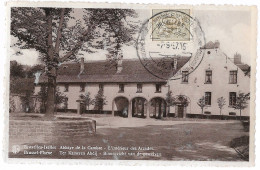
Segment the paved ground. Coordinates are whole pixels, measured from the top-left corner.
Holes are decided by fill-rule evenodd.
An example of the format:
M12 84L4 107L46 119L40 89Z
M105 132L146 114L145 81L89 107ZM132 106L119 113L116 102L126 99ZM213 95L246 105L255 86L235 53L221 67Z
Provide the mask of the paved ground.
M74 149L71 150L74 155L61 156L58 151L53 151L52 156L34 155L33 157L50 158L64 158L87 159L142 159L165 160L213 160L236 161L242 161L238 154L230 146L230 141L235 138L249 134L245 132L240 121L207 120L202 120L186 119L182 121L149 119L112 117L108 117L92 116L91 118L97 120L97 134L86 140L69 141L67 140L59 142L64 146L73 146L98 147L102 147L102 150L84 150L84 155L75 155L79 151ZM14 155L15 154L10 153L10 157L32 157L31 155L25 155L22 153ZM66 115L70 117L75 115ZM60 145L56 144L58 149ZM33 146L37 144L29 144ZM97 155L91 155L91 153L95 154ZM69 151L65 149L64 151Z

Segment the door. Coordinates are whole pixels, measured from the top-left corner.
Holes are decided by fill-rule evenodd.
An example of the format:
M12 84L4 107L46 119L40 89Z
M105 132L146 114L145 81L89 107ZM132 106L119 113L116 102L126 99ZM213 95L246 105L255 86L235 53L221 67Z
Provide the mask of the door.
M179 118L183 118L184 111L184 107L185 106L182 105L178 106L178 116Z

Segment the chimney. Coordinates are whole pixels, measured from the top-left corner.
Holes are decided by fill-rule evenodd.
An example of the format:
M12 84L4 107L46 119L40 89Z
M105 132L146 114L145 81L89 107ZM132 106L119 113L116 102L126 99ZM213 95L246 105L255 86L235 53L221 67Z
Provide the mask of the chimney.
M215 43L214 47L217 48L221 47L220 46L220 44L218 40L216 40Z
M237 53L234 55L234 64L241 64L241 55Z
M121 53L118 58L117 65L117 73L121 73L121 72L123 68L122 64L123 60L123 57Z
M178 65L177 58L174 58L174 63L173 67L176 71L177 69L177 65L178 67L177 63Z

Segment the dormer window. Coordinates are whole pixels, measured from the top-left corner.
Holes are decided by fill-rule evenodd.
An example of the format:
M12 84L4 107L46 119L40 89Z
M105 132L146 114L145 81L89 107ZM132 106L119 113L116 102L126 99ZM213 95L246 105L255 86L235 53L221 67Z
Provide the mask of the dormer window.
M119 93L123 93L124 91L124 84L119 84Z
M68 92L69 90L69 86L70 85L66 84L65 83L64 92Z
M212 71L210 70L206 70L205 83L206 84L211 84L212 82Z
M99 90L103 90L104 89L104 85L103 84L99 84Z
M85 83L81 83L83 84L80 84L80 92L84 92L85 90Z
M154 92L158 93L161 93L161 84L156 84L155 87L156 87L156 91Z
M137 84L137 93L142 93L142 84Z

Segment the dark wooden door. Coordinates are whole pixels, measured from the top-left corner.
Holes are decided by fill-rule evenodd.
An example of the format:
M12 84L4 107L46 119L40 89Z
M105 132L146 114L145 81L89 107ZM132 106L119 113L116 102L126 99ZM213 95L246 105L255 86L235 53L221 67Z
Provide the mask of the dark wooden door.
M180 105L179 107L178 105L178 117L183 118L184 110L184 106Z

